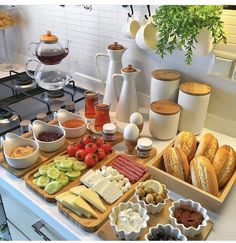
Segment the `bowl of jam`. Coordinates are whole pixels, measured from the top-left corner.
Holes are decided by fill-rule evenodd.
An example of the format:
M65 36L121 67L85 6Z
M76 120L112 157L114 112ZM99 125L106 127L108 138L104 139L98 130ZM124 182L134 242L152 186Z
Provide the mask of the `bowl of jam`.
M85 134L87 127L87 119L84 117L80 115L69 112L67 110L61 109L59 110L58 110L57 114L59 126L63 128L64 129L66 133L66 137L71 138L76 138L81 136Z
M39 147L39 149L45 152L51 152L55 151L59 149L64 145L65 141L65 130L59 126L51 125L47 123L43 122L39 120L35 120L32 125L32 129L34 138L37 143L38 143Z

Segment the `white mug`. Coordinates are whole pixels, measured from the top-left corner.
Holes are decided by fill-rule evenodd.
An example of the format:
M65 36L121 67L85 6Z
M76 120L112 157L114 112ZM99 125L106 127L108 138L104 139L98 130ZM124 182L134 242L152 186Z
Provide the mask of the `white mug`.
M122 33L125 37L135 39L136 34L140 28L140 23L132 17L130 18L128 18L128 22L124 25L122 29Z
M153 19L149 18L138 31L135 38L136 43L141 49L148 50L154 50L156 46L157 42L157 32L153 26L152 24L152 20Z

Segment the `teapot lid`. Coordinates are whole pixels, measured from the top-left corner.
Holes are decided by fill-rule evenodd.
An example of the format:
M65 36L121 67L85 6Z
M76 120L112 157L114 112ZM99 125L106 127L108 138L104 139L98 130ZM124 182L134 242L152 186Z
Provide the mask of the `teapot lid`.
M115 42L111 44L108 46L108 49L113 50L122 50L126 48L120 44L117 43L119 42Z
M136 69L130 64L127 66L122 68L122 71L125 72L129 73L131 72L135 72L138 70Z
M51 31L47 31L47 33L41 36L40 40L47 43L54 43L58 41L58 37L54 35L51 34Z

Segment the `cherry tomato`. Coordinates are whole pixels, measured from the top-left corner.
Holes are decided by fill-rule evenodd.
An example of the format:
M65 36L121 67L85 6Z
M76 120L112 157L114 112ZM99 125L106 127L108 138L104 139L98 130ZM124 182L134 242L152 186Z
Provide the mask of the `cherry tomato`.
M98 147L97 154L96 152L98 159L98 161L100 161L105 158L106 154L104 150L105 149L99 148Z
M92 143L93 142L91 134L87 134L83 137L82 142L84 145L85 145L89 143Z
M98 159L97 155L92 153L88 153L85 157L85 161L84 159L85 164L89 167L91 167L95 166L98 161Z
M81 149L77 150L77 152L75 154L76 159L80 161L84 161L86 154L85 149Z
M74 146L78 152L79 149L84 149L85 146L84 145L82 142L83 141L80 141L76 143L75 142Z
M101 147L105 152L107 154L111 152L112 151L112 147L110 143L105 143L101 145Z
M68 145L67 149L67 153L68 153L70 157L74 157L77 150L76 149L74 145L73 144L69 144L71 145Z
M89 143L85 146L85 150L86 154L91 153L95 153L97 150L97 145L94 143Z
M96 147L100 147L104 142L104 140L103 139L99 137L95 137L94 143L98 146Z

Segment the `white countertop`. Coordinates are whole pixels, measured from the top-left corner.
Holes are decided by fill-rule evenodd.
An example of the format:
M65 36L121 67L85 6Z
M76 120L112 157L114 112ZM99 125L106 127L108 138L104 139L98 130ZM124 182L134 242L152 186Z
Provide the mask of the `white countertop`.
M66 240L99 240L95 233L87 233L71 222L57 211L57 207L53 204L47 203L25 186L24 180L16 178L16 177L5 170L4 168L0 167L0 187L8 192L17 199L21 201L25 205L43 220L54 228L64 236ZM220 210L216 213L208 212L210 217L214 224L213 228L207 240L235 240L236 236L234 226L235 222L236 208L235 204L236 200L236 186L234 185ZM209 132L215 135L218 139L220 145L227 144L231 146L236 150L236 139L204 128L202 134ZM152 138L153 144L157 149L159 154L167 145L169 145L171 141L159 141ZM143 131L141 135L150 137L148 129L148 123L145 122ZM122 143L115 146L118 151L122 151L124 148ZM171 193L172 199L178 199L182 197L172 192ZM0 77L3 76L0 72Z

